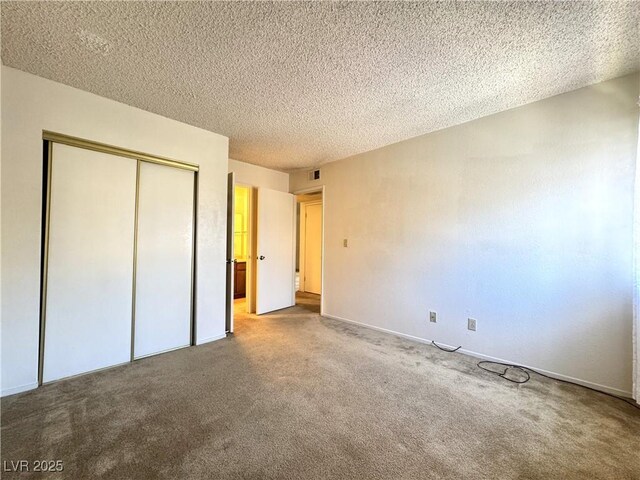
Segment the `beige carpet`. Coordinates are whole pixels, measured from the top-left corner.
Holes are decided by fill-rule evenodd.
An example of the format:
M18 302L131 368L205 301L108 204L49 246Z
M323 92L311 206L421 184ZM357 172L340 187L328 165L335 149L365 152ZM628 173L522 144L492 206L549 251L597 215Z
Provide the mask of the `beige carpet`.
M362 328L319 317L316 296L303 295L303 305L262 317L240 314L231 338L150 358L121 367L52 384L2 401L2 460L63 460L64 473L38 475L3 473L2 478L137 479L416 479L439 478L466 479L640 479L640 411L622 402L578 387L538 378L518 387L477 369L474 359Z

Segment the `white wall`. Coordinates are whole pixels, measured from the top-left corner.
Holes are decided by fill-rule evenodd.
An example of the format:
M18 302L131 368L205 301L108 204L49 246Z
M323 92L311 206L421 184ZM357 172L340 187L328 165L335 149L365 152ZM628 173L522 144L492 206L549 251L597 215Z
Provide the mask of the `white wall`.
M256 187L262 187L285 192L289 192L289 174L231 159L229 159L228 172L235 172L235 182Z
M39 323L40 246L42 185L42 131L47 130L193 163L200 164L200 175L197 229L198 237L196 326L197 344L224 336L226 187L228 141L225 137L13 69L2 66L2 309L2 395L8 394L35 387L37 382Z
M632 387L632 223L634 175L638 130L638 74L585 88L322 166L322 181L308 182L304 171L291 174L291 191L324 184L325 228L324 313L425 340L434 340L479 354L523 364L629 395ZM467 316L478 319L477 333L467 331ZM429 324L428 310L438 312L438 324ZM341 246L344 238L349 240L348 249Z
M640 182L640 171L636 162L635 176L634 217L634 304L633 347L634 362L633 365L633 398L640 404L640 280ZM637 150L637 159L640 158L640 123L638 124L639 132ZM640 107L640 96L638 104ZM640 84L638 88L640 91Z

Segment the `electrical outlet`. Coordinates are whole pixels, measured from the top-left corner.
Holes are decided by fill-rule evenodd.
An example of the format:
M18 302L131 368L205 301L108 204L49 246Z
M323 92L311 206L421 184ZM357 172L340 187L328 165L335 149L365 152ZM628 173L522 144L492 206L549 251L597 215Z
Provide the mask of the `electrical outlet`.
M477 323L476 319L470 318L468 318L468 330L472 331L476 331Z
M436 323L437 321L437 316L436 312L432 311L430 311L429 314L429 319L431 323Z
M343 239L343 247L346 248L348 247L348 239Z

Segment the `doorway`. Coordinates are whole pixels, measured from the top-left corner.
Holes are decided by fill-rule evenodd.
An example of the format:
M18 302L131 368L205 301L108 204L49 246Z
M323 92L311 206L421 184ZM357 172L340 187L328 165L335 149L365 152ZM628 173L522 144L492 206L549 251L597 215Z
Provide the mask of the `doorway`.
M249 314L260 315L295 306L296 222L296 204L295 195L284 191L246 185L236 184L234 171L228 174L227 240L226 311L226 333L234 333L234 318ZM235 188L246 187L246 192Z
M255 281L256 261L255 208L256 189L249 185L235 184L232 173L229 177L228 219L227 264L227 322L226 329L227 333L233 333L234 325L234 319L239 315L255 312L256 279Z
M247 268L250 261L250 227L251 223L250 208L250 203L252 191L251 187L239 185L235 185L234 190L234 233L233 231L234 255L233 263L234 289L233 295L234 303L234 315L238 313L245 313L252 309L247 307L247 293L251 293L251 279L248 274L251 269Z
M323 261L323 192L320 190L296 195L297 210L297 223L296 234L297 238L296 267L296 305L316 313L320 313L323 274L322 269Z

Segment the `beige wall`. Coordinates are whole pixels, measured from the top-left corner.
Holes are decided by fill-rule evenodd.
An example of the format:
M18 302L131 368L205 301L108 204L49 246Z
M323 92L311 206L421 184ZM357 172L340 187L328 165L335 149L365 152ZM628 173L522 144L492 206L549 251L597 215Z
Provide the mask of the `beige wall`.
M225 305L226 185L228 150L228 138L7 67L2 66L2 307L2 395L33 388L37 385L39 326L41 217L43 152L42 131L47 130L193 163L200 165L197 229L197 281L196 326L197 344L225 336L224 309Z
M230 159L229 160L228 172L235 172L235 183L258 187L262 187L274 190L288 192L289 186L289 174L282 172Z
M432 339L477 354L527 365L629 396L632 388L632 229L635 163L638 140L638 74L585 88L322 166L322 180L309 183L306 171L291 174L291 191L324 184L325 230L324 307L327 314L424 340ZM467 331L467 317L478 319L477 332ZM438 323L428 323L429 309L438 312ZM341 246L344 238L349 240L348 249Z

